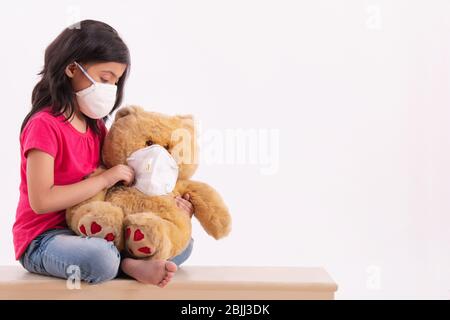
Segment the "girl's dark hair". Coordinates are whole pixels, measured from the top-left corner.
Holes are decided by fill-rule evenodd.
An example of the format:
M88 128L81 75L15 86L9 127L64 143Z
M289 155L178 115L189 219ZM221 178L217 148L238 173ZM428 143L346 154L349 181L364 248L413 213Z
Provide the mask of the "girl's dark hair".
M51 106L51 112L54 116L58 116L68 111L69 116L66 120L70 119L75 111L75 97L71 83L65 72L66 67L75 61L79 63L112 62L127 64L126 70L117 83L117 90L116 101L110 113L101 120L106 121L111 113L119 107L122 101L124 85L129 72L130 64L130 55L127 47L115 29L103 22L91 20L83 20L65 29L45 50L44 67L38 75L43 76L32 91L32 107L22 123L21 132L30 118L37 112L47 106ZM87 124L96 134L100 133L97 124L97 120L86 117Z

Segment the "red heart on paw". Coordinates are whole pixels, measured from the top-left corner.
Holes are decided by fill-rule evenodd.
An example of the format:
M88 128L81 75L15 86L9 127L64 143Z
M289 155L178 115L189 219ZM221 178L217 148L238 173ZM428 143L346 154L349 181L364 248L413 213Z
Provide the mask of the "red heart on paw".
M105 240L110 241L114 241L115 237L113 233L108 233L104 238Z
M128 240L130 238L131 230L129 227L127 228L126 229L126 239Z
M138 249L138 251L143 253L146 254L151 254L151 250L152 252L151 248L147 247L142 247Z
M134 233L134 241L139 241L143 239L144 239L144 235L138 228Z
M87 235L86 230L84 225L81 225L79 229L82 234Z
M102 227L94 221L93 223L92 221L91 228L91 233L94 234L95 234L101 231L102 229Z

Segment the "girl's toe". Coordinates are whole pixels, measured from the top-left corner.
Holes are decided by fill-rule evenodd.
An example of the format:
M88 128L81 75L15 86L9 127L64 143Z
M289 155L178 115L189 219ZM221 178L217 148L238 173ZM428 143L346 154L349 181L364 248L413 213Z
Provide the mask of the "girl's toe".
M165 265L166 270L169 272L173 273L177 271L177 267L176 264L170 261L167 261Z
M158 285L163 288L164 287L166 286L168 282L165 280L164 280Z
M176 274L173 272L167 272L166 275L171 277L171 278Z

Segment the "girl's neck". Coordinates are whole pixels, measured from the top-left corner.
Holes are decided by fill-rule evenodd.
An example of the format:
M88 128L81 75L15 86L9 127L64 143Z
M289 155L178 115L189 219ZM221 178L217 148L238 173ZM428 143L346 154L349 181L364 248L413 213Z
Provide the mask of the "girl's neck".
M69 120L69 113L67 110L64 114L65 116L75 129L82 133L85 133L87 130L87 122L84 115L77 109L76 109L72 115L72 116Z

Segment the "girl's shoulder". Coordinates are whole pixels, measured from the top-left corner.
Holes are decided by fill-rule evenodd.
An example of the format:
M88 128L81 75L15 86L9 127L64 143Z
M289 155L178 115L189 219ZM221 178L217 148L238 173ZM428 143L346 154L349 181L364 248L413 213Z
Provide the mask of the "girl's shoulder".
M44 108L38 111L31 116L27 124L33 121L43 121L51 123L58 123L64 116L65 115L54 116L51 111L51 107L44 107Z
M61 121L61 117L65 117L63 115L59 116L56 116L51 113L50 107L45 107L35 113L29 118L22 131L20 136L26 135L32 132L36 132L36 131L41 133L51 131L55 134L58 134L58 131L60 131L59 124Z

